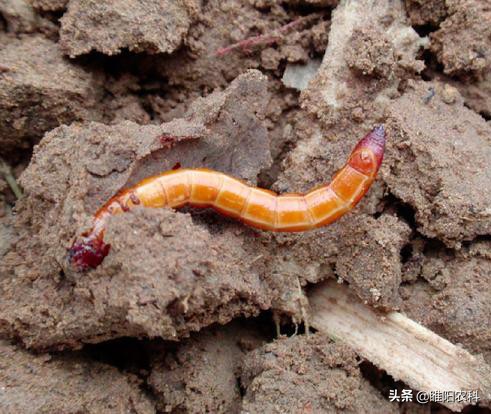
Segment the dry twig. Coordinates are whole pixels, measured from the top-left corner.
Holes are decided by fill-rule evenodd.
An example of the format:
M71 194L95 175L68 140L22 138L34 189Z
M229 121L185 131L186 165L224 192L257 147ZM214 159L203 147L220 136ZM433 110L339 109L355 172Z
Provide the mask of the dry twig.
M346 343L362 356L384 370L397 380L401 380L413 389L426 392L435 391L477 391L481 401L491 401L491 369L481 357L475 357L465 350L453 344L398 312L380 313L361 303L355 294L346 286L331 281L315 287L309 296L312 312L312 326L334 338ZM453 410L461 410L465 403L442 403Z

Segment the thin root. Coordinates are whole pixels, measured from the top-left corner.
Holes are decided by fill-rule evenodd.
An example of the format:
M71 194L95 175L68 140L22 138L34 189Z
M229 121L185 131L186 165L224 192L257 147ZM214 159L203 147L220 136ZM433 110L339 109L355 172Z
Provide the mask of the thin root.
M276 330L276 334L277 338L280 338L282 335L281 336L280 318L276 311L273 311L273 321L275 325Z
M302 320L304 323L305 330L305 334L308 336L310 333L309 315L307 313L305 304L306 298L303 292L300 282L299 278L297 276L297 285L299 293L299 303L301 314Z
M20 199L23 195L22 191L15 178L12 173L11 169L7 163L2 159L0 157L0 173L1 173L17 199Z
M223 56L237 49L241 50L244 53L249 53L254 46L261 45L269 45L277 42L281 39L283 34L303 23L307 21L319 18L321 14L315 14L307 16L301 17L292 21L269 33L264 34L251 37L222 48L217 49L214 54L214 56L219 57Z

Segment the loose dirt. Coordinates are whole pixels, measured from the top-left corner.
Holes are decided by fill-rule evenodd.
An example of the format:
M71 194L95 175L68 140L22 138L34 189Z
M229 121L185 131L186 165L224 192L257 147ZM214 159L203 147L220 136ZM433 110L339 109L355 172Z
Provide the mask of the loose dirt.
M366 8L363 1L299 0L278 2L269 0L183 1L0 0L0 154L25 194L17 201L4 175L0 175L0 409L1 413L99 413L126 412L149 413L321 413L427 412L420 406L388 402L388 390L401 385L365 362L347 345L308 330L309 306L305 288L331 277L345 283L366 303L380 310L398 310L491 363L491 36L491 9L479 0L379 1ZM112 195L146 177L180 166L213 168L277 192L300 192L330 180L358 140L379 122L385 125L389 141L379 178L356 209L331 226L304 234L273 234L254 230L207 210L138 209L110 219L105 239L113 247L101 266L86 273L76 273L67 262L67 251L75 237L90 227L92 214ZM302 92L281 83L284 71L323 60L319 68ZM430 409L448 412L435 403Z

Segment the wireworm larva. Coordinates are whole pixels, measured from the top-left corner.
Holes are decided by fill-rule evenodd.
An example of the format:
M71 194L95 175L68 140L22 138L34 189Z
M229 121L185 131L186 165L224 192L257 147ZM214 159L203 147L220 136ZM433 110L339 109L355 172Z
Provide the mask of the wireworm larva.
M254 187L223 173L207 169L189 169L183 168L169 171L146 179L114 196L96 212L92 229L74 242L69 252L69 259L73 266L79 270L94 268L100 264L109 251L110 246L103 241L107 217L125 212L137 206L150 207L167 207L176 208L188 205L195 207L210 207L225 215L235 218L250 226L264 230L287 232L296 232L308 230L328 225L352 209L366 193L374 180L382 162L385 145L385 133L383 124L375 128L356 145L347 162L337 173L330 183L313 189L305 194L287 194L279 195L271 191Z

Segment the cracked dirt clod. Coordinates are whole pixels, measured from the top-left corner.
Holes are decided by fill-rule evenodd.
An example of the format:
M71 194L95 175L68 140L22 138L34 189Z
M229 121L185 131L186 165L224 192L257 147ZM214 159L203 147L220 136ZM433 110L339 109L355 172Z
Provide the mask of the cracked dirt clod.
M361 216L364 222L354 228L353 233L341 250L336 260L335 274L349 283L351 288L365 301L376 306L396 307L400 304L398 290L401 280L401 265L400 252L402 247L407 243L411 230L407 224L394 216L383 215L376 220L370 217Z
M253 328L245 324L233 323L223 327L213 327L202 331L179 345L176 351L169 352L164 349L156 349L148 382L157 397L157 408L163 412L173 412L200 413L205 412L226 414L239 412L242 398L237 378L239 374L239 369L246 352L261 345L262 341L257 331L257 325Z
M39 15L38 17L30 4L25 0L0 0L0 14L5 20L7 24L7 29L9 32L22 33L29 33L35 31L38 25Z
M195 16L199 10L199 3L195 0L187 0L182 2L151 0L113 0L101 2L94 0L70 0L68 8L61 20L60 43L61 47L65 53L72 57L87 53L93 50L109 55L120 53L123 48L138 52L144 51L148 53L171 53L180 46Z
M350 42L350 46L346 53L346 60L349 68L361 75L367 76L374 76L382 78L388 78L394 71L396 64L394 53L394 49L388 36L381 30L372 27L371 30L361 29L354 29Z
M443 336L454 343L460 343L467 349L476 353L482 353L487 361L491 366L491 296L489 287L491 283L491 242L482 241L474 243L469 247L454 254L440 250L424 256L414 263L418 267L417 272L421 277L415 283L406 285L401 288L401 295L403 299L402 310L410 317Z
M491 10L487 1L476 0L446 0L446 5L448 9L448 16L441 24L439 30L430 35L431 40L430 47L444 67L444 73L451 75L460 75L465 73L482 74L491 69Z
M398 289L401 277L400 247L406 243L409 235L409 228L401 219L385 214L376 219L357 210L327 228L303 234L276 234L272 236L278 245L269 255L262 255L272 265L266 270L273 273L269 284L279 292L286 291L283 295L273 296L273 308L298 320L301 315L300 305L305 300L305 296L295 294L295 285L299 280L303 287L307 282L316 283L329 278L345 279L349 281L350 286L357 295L372 306L393 309L398 308L400 301Z
M407 13L412 25L418 26L427 25L437 25L447 16L447 10L445 0L405 0L405 4Z
M252 315L270 306L270 291L253 268L250 272L243 270L248 256L231 228L212 238L210 230L192 223L190 216L165 209L143 210L113 218L107 232L107 241L112 244L111 253L100 268L82 277L70 274L68 267L60 274L60 266L66 265L66 254L72 238L90 225L90 215L117 190L150 175L170 169L179 161L183 167L208 167L217 169L254 182L259 171L271 162L266 131L258 118L267 102L266 78L256 71L251 71L236 79L227 90L196 101L186 118L158 126L139 126L130 122L110 126L94 123L58 128L46 136L36 149L31 163L21 177L26 197L19 203L15 223L19 238L0 264L0 330L20 337L30 347L76 347L85 341L98 342L118 336L159 336L169 339L176 339L213 322L225 322L240 314ZM186 313L182 304L187 300Z
M241 384L246 389L241 412L248 413L318 413L322 412L371 413L375 412L392 413L399 412L397 407L383 398L361 375L355 353L344 344L332 342L327 336L319 333L309 336L304 335L277 340L249 353L244 362L241 375Z
M456 81L449 80L450 83L459 90L460 94L464 97L465 105L480 114L488 120L491 120L491 71L483 75L481 79L468 79Z
M424 67L423 62L417 59L417 53L421 46L425 43L409 25L401 1L383 1L362 0L350 2L342 2L333 12L328 46L317 76L303 93L302 106L326 123L342 122L343 115L352 111L355 106L365 106L372 101L376 101L378 107L383 106L385 97L391 94L391 89L398 86L401 77L406 77L411 73L420 72ZM369 72L379 73L384 79L377 82L361 77L350 69L350 62L352 67L360 64L353 55L353 49L363 51L364 61L357 72L362 72L368 68ZM379 54L379 47L383 47L386 53ZM372 113L378 108L373 105ZM395 61L391 61L391 55Z
M3 68L0 77L0 153L11 153L15 148L26 149L39 140L45 132L61 124L84 119L98 119L94 110L99 94L98 83L94 77L80 68L72 65L63 57L56 43L39 36L33 36L20 39L10 39L4 48L0 48L0 62Z
M154 414L155 410L151 401L139 388L139 382L135 376L122 374L116 368L80 357L74 356L58 356L42 355L36 356L27 352L4 341L0 341L0 411L4 414L22 413L27 414L52 413L70 413L107 414L117 412L130 412L138 414Z
M491 187L491 170L488 165L491 154L491 127L479 115L463 106L461 97L454 91L455 101L445 94L445 89L425 82L412 83L404 95L392 102L388 110L389 142L381 175L394 195L414 208L419 231L426 236L439 239L451 247L458 247L463 240L471 240L478 236L491 233L491 215L489 209L491 202L491 191L482 191ZM431 86L436 90L436 94L427 104L425 99ZM448 105L443 99L450 100Z

